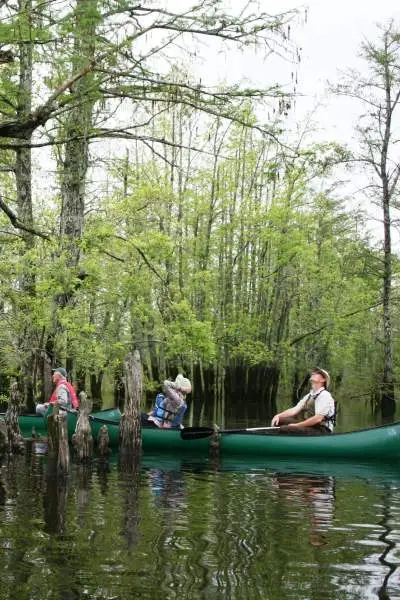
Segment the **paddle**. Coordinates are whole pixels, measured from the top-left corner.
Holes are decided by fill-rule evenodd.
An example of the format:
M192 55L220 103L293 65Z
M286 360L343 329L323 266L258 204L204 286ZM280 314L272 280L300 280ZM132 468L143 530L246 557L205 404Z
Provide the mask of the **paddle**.
M88 416L89 420L103 424L110 425L114 425L118 426L119 425L119 421L104 418L96 416L89 414ZM62 406L61 409L67 412L76 415L77 417L79 413L74 409L64 406Z
M213 428L203 427L189 427L181 430L180 434L183 440L190 440L206 438L210 436L216 432ZM245 428L237 429L233 429L221 430L220 433L226 434L230 434L252 432L262 431L279 430L281 427L275 427L271 426L269 427Z

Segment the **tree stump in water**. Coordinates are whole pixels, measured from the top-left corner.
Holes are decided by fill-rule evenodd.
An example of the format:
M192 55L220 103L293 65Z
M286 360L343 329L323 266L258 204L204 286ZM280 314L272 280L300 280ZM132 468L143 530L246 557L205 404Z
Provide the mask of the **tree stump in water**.
M210 454L213 459L217 458L219 457L220 447L220 435L219 428L218 426L214 424L213 428L214 430L209 443Z
M54 406L53 413L47 418L48 438L48 452L49 460L53 465L58 474L68 474L70 461L68 441L67 412L60 410L57 402Z
M107 457L111 452L109 445L109 436L107 426L103 425L100 429L98 434L97 441L97 450L100 457Z
M7 426L5 422L6 421L0 421L0 457L4 456L8 450L8 439Z
M72 437L72 443L75 456L81 461L87 460L92 457L93 447L93 438L89 420L89 415L92 409L92 401L86 397L85 392L80 392L79 396L80 404L80 409L75 431L74 435Z
M8 451L10 454L19 453L23 453L25 449L25 445L24 440L21 434L19 423L19 413L20 395L17 382L13 382L10 389L10 404L5 416L5 421L7 426L8 442Z
M125 411L121 418L120 425L120 435L121 439L120 458L123 462L129 462L130 457L139 457L141 450L141 433L140 410L142 391L142 369L139 351L135 350L133 354L129 354L124 364L125 372L124 380L125 386Z

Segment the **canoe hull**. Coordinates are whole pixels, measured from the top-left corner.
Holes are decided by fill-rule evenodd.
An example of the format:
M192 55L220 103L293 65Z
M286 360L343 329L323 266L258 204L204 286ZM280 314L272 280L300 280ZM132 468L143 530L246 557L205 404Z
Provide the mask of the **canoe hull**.
M42 436L47 436L47 421L42 415L32 414L23 414L19 416L19 422L21 433L25 438L31 438L33 433ZM100 420L119 422L121 415L120 410L116 408L112 408L92 413L92 416ZM75 431L77 420L77 415L73 413L68 413L68 432L70 439ZM5 412L0 415L1 420L5 418ZM118 444L119 432L116 438L116 444ZM51 415L51 410L49 410L48 415ZM116 429L118 429L118 425L116 425Z
M180 430L151 428L142 428L141 432L142 438L142 448L144 453L159 452L165 453L174 452L187 452L200 453L207 457L209 450L209 439L203 439L195 440L188 442L181 439ZM106 425L108 431L110 447L118 448L120 440L119 435L119 423L112 424L108 421L97 417L91 420L91 428L94 439L96 442L100 430L103 425Z
M389 425L347 433L342 433L322 436L282 435L271 435L248 433L221 433L219 439L219 454L223 456L286 457L346 459L358 459L395 460L400 458L400 422ZM174 430L151 428L142 428L142 445L144 453L159 452L196 452L208 454L210 447L210 438L181 440L180 431ZM117 448L119 444L119 424L106 423L110 439L110 445ZM91 422L93 435L96 440L98 432L102 424L102 419L97 419Z
M285 457L311 459L350 459L359 460L370 459L390 461L400 460L400 421L388 425L347 433L341 433L323 436L279 435L267 435L260 433L235 433L221 432L219 438L219 453L221 457ZM142 447L145 454L158 453L188 452L205 456L209 454L211 438L182 440L179 430L173 430L153 428L142 428ZM96 442L101 427L106 424L111 447L118 449L119 443L119 421L121 414L117 408L93 413L90 420L93 437ZM47 420L38 415L21 415L19 420L22 434L26 437L31 437L33 428L38 435L47 435ZM77 419L76 414L68 413L68 432L71 439L75 430Z
M400 422L389 425L347 433L343 433L321 436L277 435L231 434L221 434L220 443L220 451L222 455L282 456L312 458L316 457L370 459L384 460L400 458Z
M157 428L142 428L142 448L145 453L155 452L172 453L180 452L197 453L204 456L208 455L209 439L194 440L189 443L181 439L180 431L165 429L161 430ZM121 415L119 409L107 409L109 410L99 411L91 415L90 423L93 437L96 443L101 427L105 425L108 431L110 448L118 449L120 440L119 435L120 433L119 422ZM20 415L19 420L22 435L27 438L31 438L33 427L36 435L47 436L47 425L46 418L39 415ZM75 431L77 420L77 415L73 413L68 413L68 435L70 440Z

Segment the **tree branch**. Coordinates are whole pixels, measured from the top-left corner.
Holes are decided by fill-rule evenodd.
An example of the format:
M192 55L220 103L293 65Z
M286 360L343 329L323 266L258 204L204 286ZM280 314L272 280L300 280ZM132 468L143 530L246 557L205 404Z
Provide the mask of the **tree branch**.
M40 237L49 241L51 238L47 235L33 228L27 226L19 220L17 216L8 206L4 201L0 195L0 209L7 215L9 219L14 228L27 232Z
M307 337L311 336L322 331L327 328L333 326L333 321L331 320L317 328L311 331L305 333L295 338L291 341L289 343L290 346L293 346ZM344 319L369 310L378 306L382 305L382 301L379 301L370 306L355 310L350 312L343 315L340 315L336 318L340 319Z
M144 261L148 267L157 277L165 286L165 282L163 278L156 269L147 258L145 254L142 249L141 249L126 238L120 235L115 235L115 238L119 240L123 241L129 244L137 251Z

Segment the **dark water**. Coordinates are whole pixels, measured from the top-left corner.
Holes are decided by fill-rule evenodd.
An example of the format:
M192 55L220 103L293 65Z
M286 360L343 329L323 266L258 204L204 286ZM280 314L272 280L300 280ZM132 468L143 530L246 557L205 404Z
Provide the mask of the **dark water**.
M321 599L400 598L400 465L370 465L366 464L283 461L200 461L190 457L143 457L139 472L127 474L121 471L116 460L85 467L73 465L67 481L59 481L48 473L46 458L28 453L23 457L13 459L2 466L0 497L0 546L1 576L0 599L106 599L110 600L151 599Z

